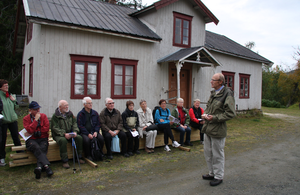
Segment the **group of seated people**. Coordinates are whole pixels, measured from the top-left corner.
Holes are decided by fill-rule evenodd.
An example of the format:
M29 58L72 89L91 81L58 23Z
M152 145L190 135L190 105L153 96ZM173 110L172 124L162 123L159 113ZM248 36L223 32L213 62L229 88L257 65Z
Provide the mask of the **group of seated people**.
M68 101L60 100L54 114L51 119L51 130L52 136L59 146L61 159L63 163L63 167L67 169L71 167L68 162L67 144L74 139L76 144L77 156L81 164L85 163L82 154L83 150L86 158L92 161L91 150L92 139L97 142L103 156L102 149L105 143L107 152L106 159L113 159L112 152L112 140L116 137L120 138L121 146L121 154L125 157L129 157L135 154L140 154L139 147L139 139L145 137L145 151L149 154L154 153L155 143L155 139L158 131L164 132L164 150L168 152L172 150L168 146L169 137L172 141L172 147L178 147L181 145L191 146L193 145L190 141L191 130L190 126L201 130L204 121L200 121L203 110L200 106L200 99L194 100L194 106L188 111L183 106L184 101L181 97L177 99L177 103L172 112L166 107L166 100L159 100L160 107L152 113L145 100L140 100L140 108L134 112L134 103L130 100L126 102L126 110L122 113L114 107L115 102L110 98L105 99L105 107L98 116L98 112L92 109L93 103L91 97L86 97L82 99L83 104L83 108L75 117L69 109ZM34 171L36 178L40 179L42 170L46 172L47 176L54 175L47 157L49 130L49 122L47 116L39 111L41 107L37 102L33 101L29 105L29 114L23 118L23 123L24 127L27 131L26 136L32 135L26 142L26 148L34 154L37 159L37 166ZM180 139L179 143L175 140L171 128L180 132ZM201 143L203 142L203 135L200 131ZM177 122L172 122L172 119L177 119ZM184 136L186 133L186 138L184 143Z

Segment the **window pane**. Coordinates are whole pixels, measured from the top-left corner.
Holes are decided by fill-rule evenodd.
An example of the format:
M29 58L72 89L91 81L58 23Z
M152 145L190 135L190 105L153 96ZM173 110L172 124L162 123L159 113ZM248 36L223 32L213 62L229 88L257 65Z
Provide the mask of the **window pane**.
M88 85L87 88L88 86L87 93L89 95L96 95L96 90L97 92L96 85Z
M122 86L116 86L115 84L114 89L114 95L122 95Z
M133 93L133 86L126 86L125 89L125 95L132 95Z
M122 76L115 76L115 84L120 85L122 85Z
M128 75L133 75L133 66L126 66L125 69L125 74Z
M84 85L80 85L76 84L74 87L75 94L78 95L83 95L84 93Z
M183 37L183 43L184 45L188 45L188 37Z
M175 35L175 43L176 43L180 44L181 42L181 28L182 30L181 24L181 20L176 18L176 22Z
M75 83L84 83L84 74L75 74Z
M115 74L120 75L124 74L123 73L123 67L119 65L115 65Z
M75 65L75 72L78 73L84 73L84 63L78 62L76 62Z
M245 90L248 90L248 84L245 84Z
M244 94L242 93L244 93L242 89L240 92L240 96L244 96Z
M97 71L97 64L93 63L89 63L88 66L88 73L95 73L96 75Z
M131 85L132 87L133 83L133 76L125 76L125 85Z
M183 29L183 35L184 37L188 37L188 31L189 33L188 29Z
M248 97L248 91L245 90L245 97Z
M96 84L97 82L97 75L95 74L88 74L88 84Z
M188 29L189 27L189 21L184 20L183 23L183 27L184 29Z

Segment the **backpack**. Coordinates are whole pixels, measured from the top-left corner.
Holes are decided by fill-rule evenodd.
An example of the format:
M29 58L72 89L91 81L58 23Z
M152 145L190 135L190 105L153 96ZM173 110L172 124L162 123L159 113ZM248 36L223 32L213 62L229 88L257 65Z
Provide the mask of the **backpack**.
M99 144L97 138L93 138L91 142L91 156L94 162L95 161L101 161L103 160L102 153L101 148L100 150Z
M155 117L155 115L156 111L158 108L160 116L162 116L162 115L161 111L160 106L155 106L155 108L154 108L152 113L154 121L154 123L158 123L159 121L158 122L156 118ZM169 109L167 109L167 117L168 117L170 113L169 114Z

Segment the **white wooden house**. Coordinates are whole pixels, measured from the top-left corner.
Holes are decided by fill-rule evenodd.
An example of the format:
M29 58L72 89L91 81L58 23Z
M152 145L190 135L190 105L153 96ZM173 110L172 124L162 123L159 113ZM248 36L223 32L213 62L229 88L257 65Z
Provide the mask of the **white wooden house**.
M161 0L141 10L136 10L102 2L86 0L19 0L14 47L15 52L23 52L23 68L22 93L28 95L30 101L35 100L42 106L42 111L49 116L53 114L59 100L64 99L68 101L71 109L75 115L82 107L81 99L86 96L92 97L94 103L93 108L99 112L104 108L104 101L106 97L112 97L115 101L115 107L121 111L125 109L125 102L130 99L134 101L137 110L141 98L147 100L148 106L152 108L157 105L160 99L170 99L169 103L175 103L174 97L180 96L185 99L185 107L190 107L193 99L200 98L202 102L207 102L211 90L210 79L214 73L223 72L226 77L227 84L234 89L237 110L261 108L262 64L272 65L272 62L224 36L205 30L205 24L213 22L217 25L219 21L200 0Z

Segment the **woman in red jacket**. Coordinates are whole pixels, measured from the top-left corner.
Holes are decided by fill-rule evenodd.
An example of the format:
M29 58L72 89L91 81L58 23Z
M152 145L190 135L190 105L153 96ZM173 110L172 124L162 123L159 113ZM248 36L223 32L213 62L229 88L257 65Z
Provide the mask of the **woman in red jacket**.
M190 126L196 128L200 130L200 143L203 144L204 138L203 133L201 131L203 125L205 121L201 119L201 115L205 112L204 111L200 106L200 99L195 99L194 101L194 105L189 111L190 119Z
M34 171L35 175L36 175L36 179L40 179L42 168L46 173L49 178L53 173L49 166L50 164L49 160L47 158L48 145L49 129L49 121L46 115L42 113L40 113L40 107L38 103L34 101L32 101L29 105L29 110L30 114L29 114L23 118L23 125L27 132L24 136L31 136L26 142L26 146L27 150L31 151L37 159L37 166Z

